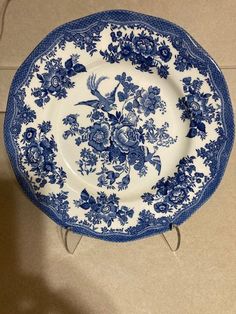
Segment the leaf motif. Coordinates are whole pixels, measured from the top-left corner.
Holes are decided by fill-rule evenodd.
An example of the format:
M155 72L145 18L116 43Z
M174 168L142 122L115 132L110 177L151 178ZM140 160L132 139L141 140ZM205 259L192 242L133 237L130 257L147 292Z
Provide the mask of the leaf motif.
M66 70L67 69L71 69L73 66L72 58L68 59L65 63Z
M42 84L44 80L42 75L41 75L37 73L37 77L40 81Z
M194 128L190 128L190 129L187 135L186 136L190 138L192 138L196 136L197 134L197 130Z
M90 208L90 204L87 202L86 202L82 204L81 203L80 207L86 210Z
M80 196L82 197L80 198L84 201L87 201L89 198L89 194L86 189L83 189Z
M116 116L112 114L108 113L108 116L110 120L112 125L117 123L118 121Z
M158 156L154 156L153 162L154 161L155 168L158 172L158 174L160 174L161 168L161 162L159 154Z
M90 205L92 205L96 203L95 198L92 196L90 196L89 201Z
M76 64L74 67L74 71L77 73L86 72L87 71L85 66L82 64Z
M195 120L191 120L190 125L190 127L196 127L197 124Z
M199 122L198 124L197 122L197 127L200 131L205 132L206 132L205 125L203 122Z
M124 101L126 98L124 93L120 91L118 93L118 97L120 102Z

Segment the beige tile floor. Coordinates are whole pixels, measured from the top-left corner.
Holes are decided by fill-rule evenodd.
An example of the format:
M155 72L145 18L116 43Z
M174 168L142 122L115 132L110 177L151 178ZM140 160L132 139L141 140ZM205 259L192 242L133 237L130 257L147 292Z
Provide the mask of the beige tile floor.
M0 207L1 211L0 228L0 314L36 313L43 314L169 314L236 314L236 308L236 173L236 149L233 150L223 181L214 196L189 220L181 226L182 244L180 251L175 254L170 252L160 236L153 237L125 244L109 243L84 237L74 255L68 255L63 248L56 225L38 210L25 196L16 182L6 154L1 130L0 143ZM112 1L38 0L12 0L6 15L6 27L0 47L0 66L18 66L41 38L57 25L93 12L114 8L125 8L164 17L182 26L191 33L222 66L236 66L236 1L203 1L185 0L173 1ZM7 93L14 71L0 71L0 129L2 130ZM236 69L228 69L223 71L228 83L233 103L236 104Z

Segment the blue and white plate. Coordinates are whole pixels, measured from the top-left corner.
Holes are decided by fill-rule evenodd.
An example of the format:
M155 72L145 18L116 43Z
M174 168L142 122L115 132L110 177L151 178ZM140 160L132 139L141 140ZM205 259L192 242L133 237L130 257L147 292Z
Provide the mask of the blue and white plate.
M59 224L82 234L112 241L127 241L166 231L174 224L181 224L208 199L215 190L222 177L232 148L234 129L232 108L225 80L218 66L200 46L181 28L167 21L154 17L126 11L107 11L79 19L61 26L50 33L34 50L17 71L10 90L5 123L5 142L17 179L31 200L49 216Z

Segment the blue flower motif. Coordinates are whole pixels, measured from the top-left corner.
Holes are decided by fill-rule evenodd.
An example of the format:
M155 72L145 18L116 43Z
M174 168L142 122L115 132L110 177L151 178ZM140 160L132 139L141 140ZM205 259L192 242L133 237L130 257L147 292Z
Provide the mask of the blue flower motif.
M144 210L140 212L138 220L138 224L140 224L143 226L141 227L146 227L152 225L154 225L156 221L156 219L154 215L154 213L153 215L150 211Z
M101 112L97 110L96 110L92 113L91 117L92 119L97 120L102 119L104 116L104 112Z
M21 105L23 106L20 106L18 115L18 119L19 123L23 124L27 124L31 122L33 122L36 117L36 115L35 111L31 109L26 105Z
M204 165L208 166L210 170L212 176L214 176L218 169L218 152L222 150L222 145L224 145L225 137L224 130L221 128L217 128L217 131L219 135L217 139L218 140L212 140L203 147L199 149L197 149L197 155L203 159ZM198 172L197 177L203 178L200 172L199 174Z
M149 205L151 205L153 203L154 199L154 198L153 194L146 192L141 196L143 200L143 201L147 203Z
M121 53L120 51L122 58L124 58L125 61L129 60L132 57L133 53L133 48L131 43L127 42L125 42L121 47Z
M111 201L107 200L106 202L101 203L97 203L93 204L91 208L93 212L93 216L97 217L96 218L96 221L104 221L109 226L110 226L112 222L113 222L117 215L117 211L118 207L117 204ZM88 217L91 215L87 214Z
M86 72L84 65L78 63L79 55L74 55L66 61L63 66L60 58L57 59L53 58L46 62L45 69L47 72L41 74L37 74L37 77L41 84L41 87L32 89L32 95L36 98L35 102L40 108L50 101L50 96L54 96L58 99L65 98L67 95L67 89L74 87L74 83L71 81L71 77L82 72Z
M35 140L36 134L36 129L34 128L27 128L24 134L23 135L23 140L29 142L31 142Z
M60 193L54 194L56 193L51 193L48 195L44 195L38 192L36 194L38 201L48 205L49 206L55 210L57 214L61 219L64 224L72 224L77 222L78 221L78 217L76 216L72 216L68 214L69 208L68 196L68 192L61 191Z
M66 125L78 125L77 119L78 115L76 114L70 114L63 119L63 124Z
M162 45L164 46L160 46L158 50L158 54L160 57L164 62L168 62L171 58L172 54L169 47L166 45Z
M142 32L139 36L135 37L134 36L133 42L135 49L136 52L145 56L152 56L157 54L156 45L156 44L152 38L152 37L144 35Z
M187 77L183 79L183 89L185 93L185 97L180 98L177 104L178 108L183 111L181 118L184 121L189 118L190 122L190 127L187 137L192 138L198 135L203 139L205 138L206 134L206 126L205 122L210 123L217 120L216 111L212 104L209 104L209 98L214 95L207 93L201 92L201 88L203 83L203 81L199 79L194 80L193 81L191 77Z
M181 184L185 182L187 178L186 174L183 172L178 172L176 176L176 180L178 184Z
M124 163L126 159L126 154L119 149L120 148L113 145L111 145L109 149L109 160L112 161L118 160L120 163Z
M45 122L44 120L41 125L40 123L39 125L39 129L42 130L40 131L46 134L47 133L51 130L52 126L50 121Z
M170 68L166 65L162 65L160 66L159 66L157 70L158 74L161 78L165 78L166 79L168 77L169 73L168 69Z
M163 104L161 101L160 93L160 89L159 88L150 86L148 89L148 91L143 94L139 101L140 103L141 109L146 117L150 115L151 113L154 114L155 114L157 108L163 109Z
M96 155L97 154L92 153L91 149L83 148L80 154L80 159L77 163L79 166L79 171L82 175L86 174L87 175L92 172L94 172L96 168L95 167L97 163L98 159Z
M177 172L173 176L166 178L161 179L151 188L156 191L153 193L146 193L141 196L144 202L150 204L148 205L154 204L154 210L157 212L166 213L172 210L184 205L190 198L190 193L192 193L197 184L199 184L207 178L204 174L196 171L196 167L193 163L195 156L188 156L181 159L177 167Z
M103 192L98 192L96 199L91 195L90 195L85 188L81 193L79 200L73 200L76 207L81 208L87 211L85 215L88 219L93 225L101 224L102 222L106 223L109 228L115 219L118 219L122 225L126 224L128 222L128 218L132 218L134 213L133 209L127 208L129 207L123 206L119 207L119 199L116 194L112 194L108 196Z
M134 65L136 65L136 69L147 72L153 73L153 69L156 69L158 74L162 78L166 79L169 74L168 70L168 66L161 63L165 62L166 63L170 61L172 54L168 45L164 41L160 42L159 38L153 38L153 32L148 29L140 32L139 28L135 29L136 28L132 27L132 31L130 32L126 29L122 32L119 33L119 30L116 34L112 28L110 33L111 41L105 50L100 50L100 53L107 62L112 63L118 63L122 60L129 61Z
M160 89L157 87L149 86L147 90L143 89L133 83L132 78L124 72L120 75L116 75L115 80L119 82L111 92L104 95L101 94L98 87L105 77L101 77L97 78L95 74L89 76L87 82L87 86L93 96L97 96L97 99L83 101L77 104L88 106L91 110L87 117L91 120L92 126L82 127L78 121L79 114L70 114L63 119L63 124L69 128L63 132L63 137L66 141L70 136L75 138L75 144L79 146L86 143L93 148L88 150L83 148L80 154L80 159L76 162L79 166L78 171L83 175L88 175L96 171L98 186L110 189L118 188L119 191L127 189L131 179L130 173L131 167L136 171L140 177L145 176L148 170L147 164L149 163L159 174L161 170L161 163L160 156L156 154L158 146L168 147L177 141L168 134L169 125L165 122L159 129L151 118L138 127L139 121L143 121L144 118L150 114L154 114L157 109L164 114L166 110L166 103L160 98ZM121 111L117 111L117 106L113 103L117 99L117 95L119 102L123 103ZM152 144L154 151L145 148L145 141ZM109 110L104 110L105 104L109 104ZM115 31L113 37L115 43L117 40Z
M156 212L161 213L168 213L166 212L170 211L169 205L167 203L163 202L159 202L159 203L154 204L154 208Z
M46 134L51 130L51 125L49 121L43 121L39 126L40 131L37 135L37 130L33 128L27 128L22 137L22 142L26 144L23 148L24 153L22 157L23 164L27 165L34 174L35 182L32 182L33 186L36 191L43 187L46 183L57 184L62 188L64 184L66 177L66 173L62 168L57 166L57 164L54 159L55 159L57 150L57 146L53 136L47 138Z
M191 69L193 66L193 62L191 57L187 52L186 50L182 49L177 56L175 62L174 62L176 70L183 72L183 71Z
M109 124L104 122L105 123L98 123L96 122L90 129L89 140L88 144L98 151L102 151L106 149L106 147L108 147L110 143L109 141L110 133Z
M25 156L28 162L33 168L37 168L39 165L43 160L42 151L39 146L35 143L32 143L26 150Z
M130 182L130 175L128 174L124 176L120 182L118 182L118 188L119 192L121 190L127 189L128 186Z
M186 191L182 188L177 187L175 188L170 192L169 197L170 201L175 204L180 204L185 200L186 196L187 198Z
M48 172L46 173L53 172L54 172L55 168L55 167L54 163L50 161L46 161L43 166L44 171Z
M115 146L116 146L122 151L120 152L128 153L130 150L138 145L140 137L140 134L133 126L129 125L117 124L119 125L116 125L113 131L112 136L111 138Z

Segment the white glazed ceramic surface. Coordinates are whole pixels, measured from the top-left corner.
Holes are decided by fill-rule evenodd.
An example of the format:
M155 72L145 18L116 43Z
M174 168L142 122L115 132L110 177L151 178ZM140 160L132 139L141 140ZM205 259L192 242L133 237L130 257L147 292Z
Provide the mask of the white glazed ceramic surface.
M230 101L222 74L209 56L181 29L166 21L126 11L113 11L101 13L67 24L53 31L33 52L18 71L11 89L5 126L5 137L10 157L20 183L33 201L58 223L75 231L108 240L125 241L168 230L173 223L181 223L211 195L222 177L233 139L233 126Z

